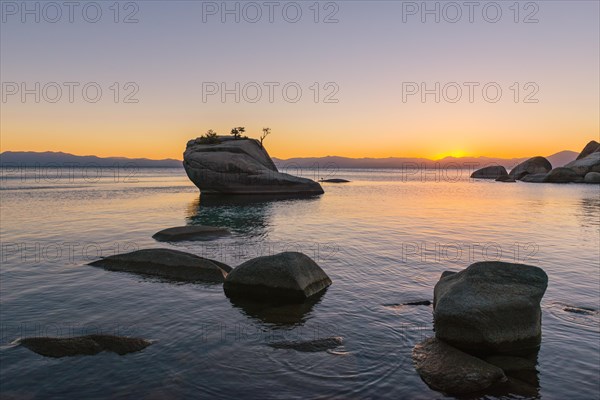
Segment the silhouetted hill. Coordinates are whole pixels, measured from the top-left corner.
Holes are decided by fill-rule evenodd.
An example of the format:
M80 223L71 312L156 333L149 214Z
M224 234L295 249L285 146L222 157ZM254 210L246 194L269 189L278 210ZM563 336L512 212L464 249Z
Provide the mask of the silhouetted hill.
M94 156L80 156L62 152L17 152L7 151L0 154L0 166L5 167L34 167L38 166L51 167L58 167L97 166L101 167L132 166L143 168L182 168L182 162L178 160L172 159L154 160L143 158L107 157L106 158Z

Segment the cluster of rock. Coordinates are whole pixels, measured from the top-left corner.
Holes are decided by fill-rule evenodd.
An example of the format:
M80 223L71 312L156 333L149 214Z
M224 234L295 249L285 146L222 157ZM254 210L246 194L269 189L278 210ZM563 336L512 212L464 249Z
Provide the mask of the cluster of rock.
M255 139L218 136L214 143L205 143L200 138L188 141L183 157L183 165L189 178L200 190L202 194L275 194L315 195L324 193L320 184L312 180L279 172L276 166L261 143Z
M270 256L265 256L252 259L234 268L224 263L181 251L163 248L151 248L105 257L88 264L111 271L118 271L158 277L173 281L212 283L224 283L225 295L236 302L249 300L255 302L250 305L250 310L259 310L259 314L268 315L269 311L282 309L287 319L296 314L301 318L332 282L325 272L309 256L296 252L286 252ZM37 337L20 339L19 344L39 354L50 357L58 357L82 355L94 355L104 351L110 351L121 355L141 350L153 342L144 339L104 335L90 335L70 338ZM170 227L152 236L158 241L199 240L210 240L230 233L227 229L206 226ZM270 345L275 348L287 348L299 351L324 351L341 345L341 338L333 337L304 342L276 343ZM256 306L262 302L270 304L266 307L262 305Z
M195 282L224 283L225 294L231 298L239 298L280 303L293 302L302 302L319 293L333 283L325 272L309 257L299 252L285 252L274 255L258 257L245 262L234 269L224 263L176 250L157 248L140 250L106 257L88 264L113 271L120 271L155 276L177 281Z
M514 182L518 180L525 182L542 183L600 183L600 143L591 140L584 148L576 159L563 167L553 168L551 164L546 158L539 156L531 158L519 164L508 173L503 166L489 166L475 171L471 174L471 178L482 179L492 179L503 182Z
M489 388L518 387L520 391L535 391L537 380L535 360L541 339L541 313L540 302L547 288L548 278L542 269L528 265L498 262L478 262L459 272L444 272L434 290L434 324L435 336L417 345L413 351L414 365L424 381L433 389L450 394L463 394L482 391Z

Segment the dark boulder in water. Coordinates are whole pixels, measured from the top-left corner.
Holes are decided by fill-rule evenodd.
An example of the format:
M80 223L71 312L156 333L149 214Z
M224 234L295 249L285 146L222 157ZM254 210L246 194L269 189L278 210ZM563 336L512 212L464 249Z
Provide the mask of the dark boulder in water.
M429 338L414 347L412 355L416 370L427 385L436 390L453 395L467 394L484 390L498 382L505 381L506 377L501 369L478 358L463 352L435 338Z
M152 236L155 240L171 242L195 240L212 240L220 237L229 235L230 234L229 230L225 228L199 225L190 225L186 226L174 227L165 229L158 232Z
M348 183L351 181L347 180L338 178L334 178L332 179L323 179L319 180L319 182L330 183Z
M431 301L427 300L420 300L422 301L418 301L406 302L401 305L416 306L429 306L432 304Z
M539 156L529 159L519 164L510 171L509 177L517 180L521 180L524 176L532 174L536 174L547 173L552 169L552 165L546 158Z
M434 329L437 338L462 350L474 353L503 353L520 354L538 348L541 338L541 313L540 302L548 285L548 277L542 269L534 266L501 262L478 262L459 272L443 275L434 288Z
M144 339L109 335L89 335L85 336L64 338L40 337L26 338L20 340L19 344L29 349L34 352L47 357L53 357L57 358L70 356L87 355L94 355L104 351L108 351L122 355L139 351L152 344L152 342Z
M509 177L505 167L496 165L490 166L479 169L473 172L470 176L471 178L480 179L493 179L497 180L504 179L508 179Z
M325 272L309 257L299 252L285 252L271 256L265 256L252 259L236 267L228 274L224 284L224 290L227 296L270 301L276 300L284 302L301 302L327 288L332 282Z
M168 249L145 249L127 253L109 256L93 262L88 265L98 266L111 271L121 271L162 277L173 280L192 282L198 281L219 283L224 282L226 273L232 269L227 265L223 263L180 251Z

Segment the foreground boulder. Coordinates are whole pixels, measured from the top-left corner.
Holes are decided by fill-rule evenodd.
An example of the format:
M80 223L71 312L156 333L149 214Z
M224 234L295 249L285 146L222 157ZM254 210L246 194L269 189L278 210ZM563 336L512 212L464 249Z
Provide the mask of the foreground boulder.
M188 141L184 156L183 165L189 178L200 190L202 194L286 194L311 195L324 193L319 183L306 178L302 178L279 172L267 152L258 140L228 137L217 137L214 143L206 143L200 139Z
M477 179L493 179L501 181L502 180L508 180L509 178L508 174L505 168L506 167L494 165L496 166L490 166L479 169L473 172L470 177Z
M519 164L510 171L509 177L517 180L521 180L525 176L529 174L538 174L545 173L549 172L552 168L551 164L546 158L539 156L529 159Z
M104 351L114 352L120 355L140 351L153 343L146 339L108 335L89 335L85 336L64 338L40 337L24 338L18 343L34 352L44 356L57 358L69 356L86 355L94 355Z
M584 182L587 183L600 183L600 172L589 172L585 175L584 179Z
M103 267L108 270L115 271L122 271L163 277L174 280L178 280L192 282L196 281L213 282L219 283L224 281L226 273L231 270L231 267L217 261L203 258L198 256L180 251L168 249L146 249L123 254L109 256L93 262L88 265Z
M543 178L543 182L548 183L563 183L580 182L584 180L576 173L572 169L563 167L559 167L552 170Z
M422 378L432 389L453 395L465 394L485 390L497 382L505 381L506 377L501 369L482 360L461 351L435 338L429 338L415 346L412 355L416 370Z
M541 339L541 315L540 302L547 288L548 278L543 270L534 266L500 262L478 262L457 273L445 272L434 288L434 327L437 338L468 352L476 353L512 353L519 354L538 347Z
M330 285L332 281L314 261L304 254L297 252L286 252L275 255L255 258L244 263L235 268L228 274L224 284L224 290L227 296L233 298L237 297L270 301L279 301L302 302L308 298L320 292Z
M155 240L160 241L176 242L177 241L200 240L212 240L220 237L230 235L229 229L218 227L195 225L188 226L174 227L165 229L158 232L152 236Z

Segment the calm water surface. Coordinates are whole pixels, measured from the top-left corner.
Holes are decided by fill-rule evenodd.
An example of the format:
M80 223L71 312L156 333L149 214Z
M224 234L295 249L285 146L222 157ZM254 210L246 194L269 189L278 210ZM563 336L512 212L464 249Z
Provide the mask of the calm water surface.
M445 398L425 385L412 367L411 350L416 343L432 334L432 308L427 306L397 306L408 301L432 299L433 288L443 270L461 270L476 261L493 260L515 261L541 266L549 274L549 286L543 301L543 341L538 357L540 399L593 399L600 394L600 339L598 314L584 315L564 312L565 305L600 309L600 187L589 185L507 184L468 180L466 176L426 174L389 170L339 170L335 176L353 180L348 185L324 184L325 195L312 199L249 202L202 199L181 169L150 169L117 175L107 169L101 174L41 175L34 171L3 173L1 193L1 358L0 375L2 398L241 398L281 399L298 398L413 398L424 399ZM224 296L221 285L181 284L86 266L100 256L149 247L172 247L235 265L251 258L288 250L302 251L315 259L335 282L322 296L302 306L267 309L232 303ZM46 358L11 343L19 337L46 335L63 337L97 332L130 335L157 340L155 344L138 353L121 356L112 353L59 359ZM156 243L151 237L158 229L185 224L227 225L234 235L212 242ZM333 352L305 353L266 346L273 341L333 336L343 336L345 345ZM322 173L303 171L304 175L314 178Z

